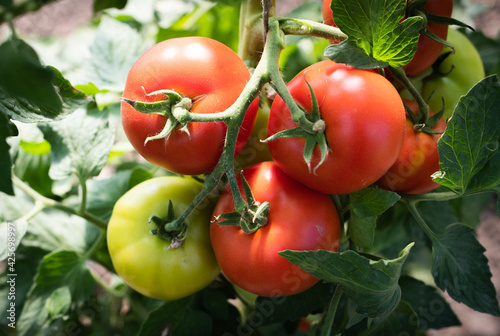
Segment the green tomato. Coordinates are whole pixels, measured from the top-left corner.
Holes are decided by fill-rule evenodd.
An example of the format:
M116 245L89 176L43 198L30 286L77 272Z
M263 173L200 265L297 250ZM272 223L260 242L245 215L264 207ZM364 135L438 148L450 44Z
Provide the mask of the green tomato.
M193 179L174 176L152 178L137 185L122 196L115 205L108 227L107 240L109 251L115 270L131 288L148 297L166 300L175 300L189 295L209 285L221 272L214 255L210 240L210 222L214 204L210 202L203 203L185 220L189 226L186 238L180 247L169 249L170 241L165 241L150 232L158 227L148 219L154 214L163 219L167 214L169 200L172 201L175 216L179 216L187 207L201 190L202 185Z
M429 105L430 109L437 113L443 108L443 98L444 100L444 109L443 118L447 119L451 117L460 97L468 92L477 82L485 77L484 67L479 54L475 47L465 35L458 31L450 28L448 34L447 40L455 49L455 53L448 56L439 66L438 71L448 75L439 77L433 76L424 82L422 89L422 97L427 100L430 96ZM442 53L450 52L450 48L445 47Z

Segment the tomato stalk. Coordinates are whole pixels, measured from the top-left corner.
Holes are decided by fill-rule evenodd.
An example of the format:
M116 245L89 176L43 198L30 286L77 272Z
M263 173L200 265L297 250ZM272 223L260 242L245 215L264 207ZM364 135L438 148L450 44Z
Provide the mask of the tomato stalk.
M414 124L418 127L417 125L425 125L429 118L429 107L426 101L421 97L420 93L406 75L404 70L402 68L398 68L388 67L389 70L392 76L399 82L407 89L418 104L419 108L417 115L416 115L407 109L408 112Z
M336 313L336 311L343 293L342 289L337 285L335 289L335 291L330 302L329 308L328 309L327 314L325 317L325 322L322 331L321 335L323 336L327 336L331 334L333 324Z
M16 176L14 174L12 178L14 184L35 200L36 204L35 208L36 212L35 214L39 212L45 208L55 208L63 211L69 214L76 215L88 221L93 224L102 229L106 229L107 223L99 218L91 214L84 210L76 210L73 208L66 206L59 202L52 199L46 197L40 194L23 181Z

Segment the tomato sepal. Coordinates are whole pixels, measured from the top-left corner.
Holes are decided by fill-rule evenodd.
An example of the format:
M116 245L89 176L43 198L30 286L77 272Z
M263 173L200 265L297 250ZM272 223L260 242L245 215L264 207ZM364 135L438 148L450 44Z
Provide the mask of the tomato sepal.
M150 216L148 222L151 222L157 225L157 229L151 230L150 233L165 241L171 241L168 249L180 247L184 241L187 235L188 227L185 222L176 222L173 204L171 200L169 200L167 215L163 219L155 215Z
M247 235L255 232L262 227L267 224L270 207L270 203L266 201L262 203L256 201L254 197L248 182L243 175L242 171L240 175L242 181L243 187L247 201L247 206L240 212L237 211L228 213L223 213L215 217L214 222L220 225L235 226L239 226Z

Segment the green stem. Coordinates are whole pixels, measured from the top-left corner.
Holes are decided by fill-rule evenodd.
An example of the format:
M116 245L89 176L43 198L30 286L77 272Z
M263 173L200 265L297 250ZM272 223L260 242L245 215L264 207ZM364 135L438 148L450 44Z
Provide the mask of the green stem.
M410 202L405 202L410 212L418 223L421 228L431 240L436 240L437 236L428 225L420 214L416 206L418 202L414 201Z
M321 335L324 336L329 336L331 333L334 320L336 313L341 297L343 293L342 289L337 285L329 306L327 314L325 317L325 322L322 331Z
M83 256L83 260L86 260L92 258L92 257L99 249L102 246L106 239L106 230L104 229L100 229L98 238L95 241L92 245L86 252Z
M421 194L405 194L401 195L403 200L409 202L432 201L446 201L462 197L463 195L450 191L447 191L443 192L433 192Z
M283 18L277 18L280 22L280 27L284 32L287 35L313 36L327 39L332 41L341 42L347 39L349 37L338 28L331 26L314 21L301 19Z
M413 120L414 124L426 124L429 117L429 107L426 101L421 97L420 93L406 75L402 68L397 68L389 67L388 69L393 77L404 86L408 90L419 106L419 110L417 116L410 114Z
M107 223L99 218L87 212L81 212L70 207L64 205L52 199L46 197L40 194L23 181L17 177L18 176L13 175L13 183L27 194L34 199L36 203L39 203L42 208L53 208L58 209L65 212L69 214L73 214L85 219L103 230L107 227Z
M86 179L83 179L79 178L80 184L80 188L81 200L79 213L86 213L87 199L87 188Z
M240 7L239 38L239 45L238 54L242 60L248 63L249 67L255 68L261 58L264 47L265 39L264 25L262 21L263 17L263 11L262 0L243 0ZM270 0L270 11L268 14L271 16L275 16L276 0Z

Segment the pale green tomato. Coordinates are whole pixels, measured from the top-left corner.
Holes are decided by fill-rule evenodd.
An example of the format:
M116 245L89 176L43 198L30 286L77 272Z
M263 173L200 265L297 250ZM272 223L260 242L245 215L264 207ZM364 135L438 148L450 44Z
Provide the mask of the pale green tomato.
M214 255L210 240L210 221L214 204L207 202L203 203L186 219L189 226L186 238L180 248L169 248L169 242L149 233L158 227L148 220L153 214L161 218L167 216L168 202L172 201L175 215L179 217L201 190L202 185L190 178L169 176L153 178L137 185L122 196L115 205L107 230L107 240L109 251L115 270L131 288L148 297L166 300L175 300L189 295L207 286L219 275L220 269Z
M451 117L460 97L468 92L477 82L485 77L485 71L479 53L467 37L462 33L450 27L447 40L455 49L455 53L450 55L440 64L439 69L440 72L449 74L443 77L435 77L425 81L422 90L422 97L427 100L430 95L429 106L431 110L437 113L443 108L443 98L444 100L444 109L443 118L447 119ZM443 53L450 52L450 48L444 47Z

